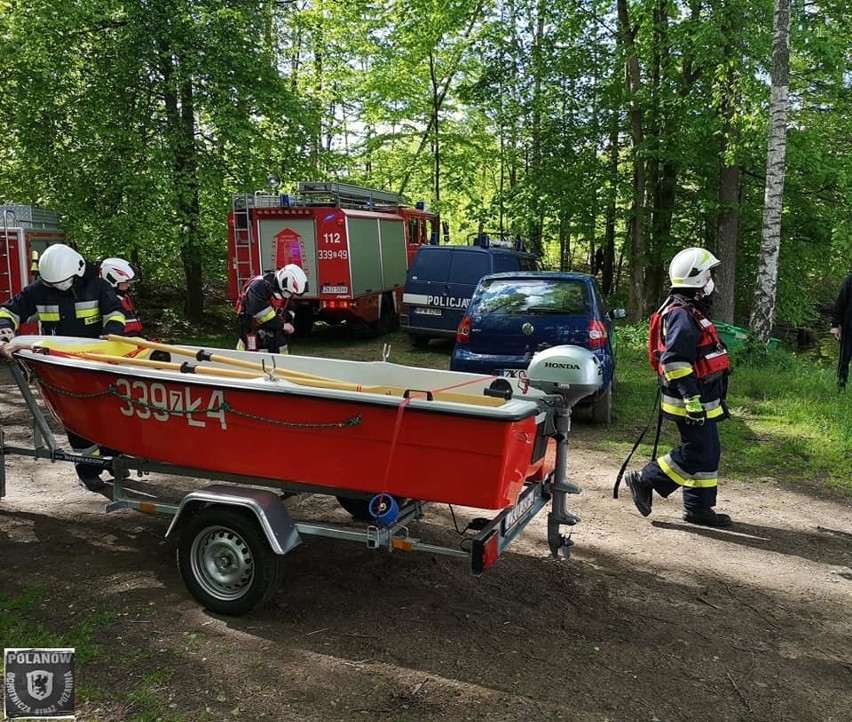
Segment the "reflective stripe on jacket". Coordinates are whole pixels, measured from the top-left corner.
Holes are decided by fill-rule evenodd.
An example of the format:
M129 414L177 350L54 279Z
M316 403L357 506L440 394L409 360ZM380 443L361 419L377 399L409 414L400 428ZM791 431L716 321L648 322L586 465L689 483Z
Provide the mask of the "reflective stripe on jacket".
M283 322L281 317L290 301L275 291L275 277L273 272L251 278L244 286L237 304L237 314L249 316L253 327L263 327L270 330L279 330L283 328Z
M731 368L727 350L720 338L714 324L694 306L681 304L675 300L660 311L663 320L661 336L657 340L657 356L660 360L658 366L658 374L667 381L672 381L694 373L699 381L708 382L727 374ZM685 309L697 325L700 332L696 345L694 360L666 359L666 344L665 337L669 332L668 328L671 314L677 308Z
M96 338L104 334L124 335L125 319L121 304L112 287L105 281L95 276L75 277L72 287L67 291L60 291L39 281L30 284L14 297L0 306L0 328L10 327L17 332L21 324L33 318L41 323L43 333L47 335L60 335Z

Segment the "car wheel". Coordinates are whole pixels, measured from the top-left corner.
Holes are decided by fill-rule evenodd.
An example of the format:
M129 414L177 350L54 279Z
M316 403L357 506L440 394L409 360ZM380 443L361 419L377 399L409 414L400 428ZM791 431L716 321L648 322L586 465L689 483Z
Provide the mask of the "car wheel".
M611 385L595 402L592 407L591 420L595 423L610 423L612 418L612 399L613 391Z

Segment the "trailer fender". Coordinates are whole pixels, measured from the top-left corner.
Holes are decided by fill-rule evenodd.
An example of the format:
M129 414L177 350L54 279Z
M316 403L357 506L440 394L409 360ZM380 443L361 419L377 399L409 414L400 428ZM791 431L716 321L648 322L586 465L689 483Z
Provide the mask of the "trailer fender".
M167 538L174 532L179 532L186 522L199 510L213 506L226 506L244 508L254 514L273 552L279 555L285 554L302 542L294 523L280 499L273 491L221 484L214 484L203 489L193 491L183 497L166 533Z

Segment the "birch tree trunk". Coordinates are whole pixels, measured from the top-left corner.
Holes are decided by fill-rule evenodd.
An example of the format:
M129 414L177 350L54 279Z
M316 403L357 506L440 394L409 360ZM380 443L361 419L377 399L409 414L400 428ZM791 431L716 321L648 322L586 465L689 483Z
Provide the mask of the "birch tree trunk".
M769 342L773 322L776 298L780 246L781 214L784 188L789 74L790 0L775 0L772 55L770 114L764 209L760 253L750 323L750 328L760 342L765 344Z

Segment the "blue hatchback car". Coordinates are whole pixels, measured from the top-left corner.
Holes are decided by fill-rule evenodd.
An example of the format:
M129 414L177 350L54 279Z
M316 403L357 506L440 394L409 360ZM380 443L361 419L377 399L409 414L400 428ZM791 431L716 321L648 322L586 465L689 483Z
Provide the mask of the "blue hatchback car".
M611 420L612 396L615 367L615 328L612 320L626 317L625 309L614 309L607 314L597 280L588 274L569 272L509 272L488 275L481 279L458 329L450 364L450 370L499 375L514 375L526 368L535 353L553 346L569 344L589 349L600 359L604 378L602 385L596 393L582 400L578 405L590 407L592 421L607 423Z

